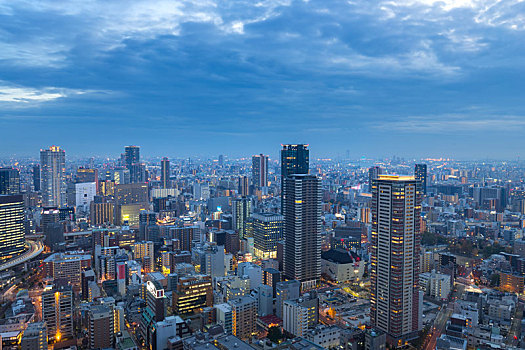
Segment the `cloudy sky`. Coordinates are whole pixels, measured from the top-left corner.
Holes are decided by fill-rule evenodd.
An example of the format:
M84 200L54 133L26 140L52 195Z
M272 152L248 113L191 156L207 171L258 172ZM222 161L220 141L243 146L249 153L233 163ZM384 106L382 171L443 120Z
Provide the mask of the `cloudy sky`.
M186 1L140 0L22 1L0 0L0 156L38 154L38 149L55 143L75 155L118 155L125 144L140 144L144 155L177 156L226 154L236 156L262 152L276 155L281 143L309 143L315 156L345 155L348 149L351 156L432 156L513 158L525 155L525 2L521 0L308 0L200 0Z

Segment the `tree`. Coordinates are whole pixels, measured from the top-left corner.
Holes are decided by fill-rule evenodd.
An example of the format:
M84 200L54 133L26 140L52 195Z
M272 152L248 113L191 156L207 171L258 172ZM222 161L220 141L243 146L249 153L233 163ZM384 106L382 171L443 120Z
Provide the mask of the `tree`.
M268 329L268 333L267 338L273 342L274 343L278 343L283 337L280 327L276 326L273 326Z
M499 286L500 282L500 275L496 273L490 276L490 286L493 287Z

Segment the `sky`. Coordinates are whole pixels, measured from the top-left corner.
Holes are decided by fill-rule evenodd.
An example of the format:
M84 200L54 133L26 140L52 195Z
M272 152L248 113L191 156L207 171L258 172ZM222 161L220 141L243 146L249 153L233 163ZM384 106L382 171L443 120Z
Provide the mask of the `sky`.
M313 157L334 157L348 154L353 158L390 156L516 159L525 156L525 6L524 0L196 0L141 0L21 1L0 0L0 156L38 156L38 149L57 144L76 156L117 156L127 144L140 145L144 156L240 156L261 153L277 154L281 143L309 143Z

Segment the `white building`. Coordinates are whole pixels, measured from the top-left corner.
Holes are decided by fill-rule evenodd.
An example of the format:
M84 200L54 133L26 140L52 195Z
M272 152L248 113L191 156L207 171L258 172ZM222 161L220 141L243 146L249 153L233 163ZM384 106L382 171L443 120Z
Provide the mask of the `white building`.
M258 286L258 316L264 316L273 314L273 287L266 285L262 284Z
M163 349L167 348L168 340L171 336L177 335L181 336L191 334L188 326L185 322L180 316L171 316L164 319L164 320L156 323L156 339L157 349Z
M323 325L320 325L313 329L306 332L304 338L326 349L335 348L340 346L341 327L333 326L328 327Z
M342 283L351 281L356 282L361 280L363 276L365 267L365 263L358 255L353 252L337 249L332 249L321 254L321 272L325 274L335 281Z
M436 299L440 299L442 300L447 299L450 293L450 276L446 274L437 273L433 269L432 272L423 273L419 275L419 280L420 288L427 294Z
M91 202L93 201L96 194L96 182L88 182L84 183L75 183L75 205L77 209L81 211L88 212L90 207Z
M221 303L223 304L218 304L214 306L216 310L217 323L221 325L228 334L232 334L233 321L232 317L233 313L231 305L227 303Z
M248 262L243 262L238 264L238 277L246 276L250 279L250 283L253 289L262 284L262 270L261 266Z

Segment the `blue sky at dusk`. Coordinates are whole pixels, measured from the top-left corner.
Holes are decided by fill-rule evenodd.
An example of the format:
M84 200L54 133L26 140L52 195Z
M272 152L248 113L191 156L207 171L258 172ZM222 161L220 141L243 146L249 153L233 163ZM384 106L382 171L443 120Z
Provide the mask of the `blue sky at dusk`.
M281 143L309 143L314 157L344 155L349 149L351 156L449 156L459 158L506 158L525 157L525 2L514 0L374 0L362 1L304 0L94 1L16 1L0 0L0 156L37 155L39 149L54 144L62 146L69 154L117 156L128 143L142 146L143 155L177 157L224 154L238 156L260 153L276 154Z

